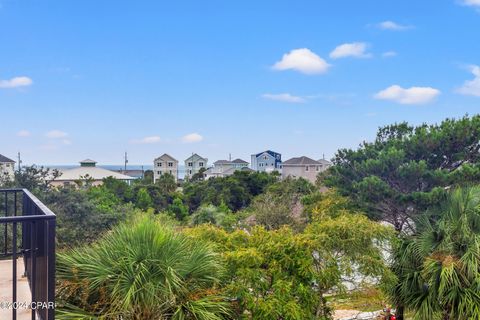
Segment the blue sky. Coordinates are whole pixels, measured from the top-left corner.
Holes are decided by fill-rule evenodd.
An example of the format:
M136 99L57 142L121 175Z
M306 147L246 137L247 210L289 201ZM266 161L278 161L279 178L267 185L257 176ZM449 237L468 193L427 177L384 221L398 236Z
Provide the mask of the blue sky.
M480 106L480 0L381 1L375 0L293 1L79 1L0 0L0 153L10 157L22 152L25 163L50 164L69 164L88 157L104 164L121 164L124 151L128 151L131 163L151 163L153 158L166 152L182 160L194 151L213 160L233 156L249 160L250 154L269 149L281 152L285 160L291 156L332 157L337 149L356 146L363 140L373 139L378 126L401 121L417 124L477 113Z

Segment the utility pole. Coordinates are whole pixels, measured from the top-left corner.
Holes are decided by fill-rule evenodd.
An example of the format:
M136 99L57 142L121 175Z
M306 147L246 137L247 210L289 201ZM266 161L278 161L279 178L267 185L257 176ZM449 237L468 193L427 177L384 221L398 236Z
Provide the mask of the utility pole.
M21 162L22 164L21 156L20 152L18 152L18 172L21 172Z
M128 152L125 152L124 159L124 173L126 173L128 160L127 153Z

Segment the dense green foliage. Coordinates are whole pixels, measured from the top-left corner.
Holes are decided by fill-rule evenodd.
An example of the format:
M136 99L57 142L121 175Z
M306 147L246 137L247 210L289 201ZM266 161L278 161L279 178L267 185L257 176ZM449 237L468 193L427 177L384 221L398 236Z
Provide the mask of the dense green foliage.
M229 313L226 302L217 292L223 270L220 258L204 243L195 241L148 217L143 216L136 219L134 223L122 224L92 246L80 248L58 255L57 275L60 282L59 293L60 302L64 305L59 314L58 319L84 319L102 317L102 319L136 319L140 320L159 319L188 319L209 320L224 319Z
M109 193L102 193L97 189L93 188L87 191L68 188L61 189L44 194L44 201L57 216L57 242L60 247L73 247L85 243L89 243L99 239L102 234L110 229L119 222L124 221L138 212L132 207L134 206L121 204L113 194Z
M254 173L241 171L237 171L231 176L220 178L213 178L203 181L190 182L186 183L183 190L185 202L190 207L190 212L194 211L203 204L212 204L219 207L222 203L227 205L233 212L247 207L254 197L262 193L267 186L278 180L278 177L272 174L262 173Z
M396 248L396 257L393 271L398 275L398 282L392 289L392 297L397 303L415 312L415 319L448 319L455 320L480 318L480 186L471 188L456 189L449 193L447 200L437 207L432 209L427 217L439 217L439 219L423 219L418 225L418 234L412 237L403 238Z
M299 234L287 226L270 231L262 227L255 227L249 232L239 230L229 233L219 228L205 225L186 231L195 238L210 241L216 245L216 250L221 253L227 266L227 276L223 293L235 299L236 318L257 319L330 319L331 312L324 295L334 288L342 290L344 278L369 276L376 277L380 280L389 280L391 277L382 257L380 244L387 240L391 234L389 229L369 220L363 215L341 210L324 211L320 206L315 214L315 221ZM333 196L326 194L325 199Z
M375 141L362 143L357 150L339 150L330 169L320 176L316 186L303 179L281 179L275 174L239 171L229 177L204 180L203 172L178 185L172 176L164 175L154 183L150 174L130 185L108 177L100 187L81 182L74 188L51 188L46 178L56 173L40 168L27 168L16 176L16 181L7 186L22 186L33 190L57 215L58 227L57 231L59 247L78 247L73 250L62 250L59 259L61 317L65 319L93 318L154 319L245 319L258 320L331 319L333 305L326 297L332 294L346 294L346 287L384 289L397 307L397 320L403 320L403 311L412 312L416 319L480 319L480 186L466 187L480 182L480 116L448 119L439 124L413 127L403 123L380 128ZM390 222L397 232L383 223Z
M402 123L380 128L374 142L365 142L356 150L345 149L339 150L335 157L333 166L323 180L329 187L334 187L343 195L350 197L356 205L364 209L371 218L388 221L394 225L397 230L413 230L412 219L429 206L438 202L443 195L445 187L455 184L471 183L480 181L479 161L480 157L480 116L457 119L448 119L437 125L423 125L415 127Z

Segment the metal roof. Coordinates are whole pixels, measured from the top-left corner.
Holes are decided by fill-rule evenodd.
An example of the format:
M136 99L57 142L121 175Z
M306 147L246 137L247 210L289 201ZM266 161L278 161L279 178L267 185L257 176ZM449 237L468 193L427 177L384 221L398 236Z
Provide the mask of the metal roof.
M109 170L98 167L91 167L79 167L72 169L61 171L62 175L55 179L57 181L66 181L85 180L85 176L94 180L102 180L108 177L112 177L119 180L133 180L136 178Z

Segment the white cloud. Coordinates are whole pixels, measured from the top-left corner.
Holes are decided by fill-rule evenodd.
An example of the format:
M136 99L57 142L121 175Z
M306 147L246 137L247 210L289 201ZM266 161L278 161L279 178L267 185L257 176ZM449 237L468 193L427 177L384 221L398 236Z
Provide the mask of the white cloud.
M351 43L345 43L338 46L330 53L330 57L333 59L345 58L346 57L367 58L372 56L371 54L366 52L367 48L368 47L366 43L362 42L355 42Z
M21 131L17 132L17 136L20 137L28 137L32 134L27 130L19 130Z
M68 139L63 139L62 142L64 145L71 145L72 143L72 141Z
M68 133L58 130L53 130L48 132L44 135L48 138L55 139L66 138L68 135Z
M383 21L377 25L379 29L385 30L402 31L407 30L413 28L413 26L407 25L403 25L396 23L392 21Z
M275 70L295 70L305 74L319 74L327 72L330 66L326 61L316 54L310 50L305 48L291 50L289 53L284 54L281 60L274 64L272 67Z
M455 92L466 95L480 96L480 66L476 65L472 65L469 69L472 74L474 75L474 79L465 81L462 87L458 88Z
M276 101L292 103L305 103L307 100L299 96L295 96L288 93L275 94L271 94L267 93L262 95L262 98Z
M397 52L393 51L388 51L383 53L382 52L382 57L392 57L397 56Z
M464 0L460 2L464 5L467 6L480 7L480 0Z
M131 140L131 143L136 144L152 144L161 142L161 137L159 136L148 136L141 139L137 139Z
M388 100L396 102L402 104L408 104L412 105L417 104L425 104L431 102L440 94L439 90L429 87L417 87L403 88L398 85L393 85L375 94L374 97L375 99Z
M22 76L20 77L15 77L8 80L0 80L0 88L5 89L10 89L20 87L29 86L34 82L28 77Z
M182 142L187 143L192 143L199 142L203 140L203 138L200 134L196 133L190 133L192 134L188 134L182 137Z

